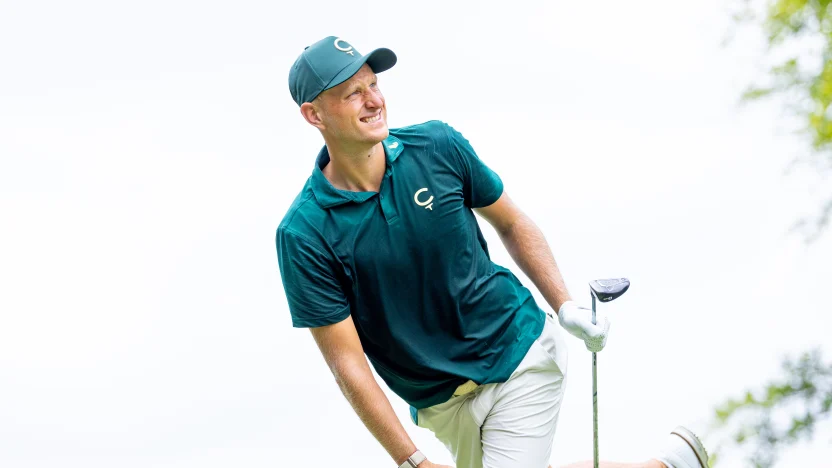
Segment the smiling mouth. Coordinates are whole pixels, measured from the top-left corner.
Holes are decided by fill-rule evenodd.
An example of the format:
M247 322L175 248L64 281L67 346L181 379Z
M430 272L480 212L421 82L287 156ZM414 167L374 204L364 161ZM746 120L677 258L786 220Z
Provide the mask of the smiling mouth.
M370 117L362 118L360 120L365 123L373 123L378 121L381 117L381 112L380 112L374 116Z

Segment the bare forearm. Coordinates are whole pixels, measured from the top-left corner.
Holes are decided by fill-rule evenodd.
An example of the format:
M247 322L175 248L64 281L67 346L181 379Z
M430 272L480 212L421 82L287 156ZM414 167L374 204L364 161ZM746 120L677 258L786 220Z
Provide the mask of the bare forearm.
M335 373L336 380L342 392L366 427L387 451L397 464L403 463L416 449L390 404L389 400L375 380L365 360L361 362L349 363L340 363Z
M504 245L515 262L520 268L531 280L556 313L562 304L571 299L550 248L542 232L528 216L522 215L508 228L503 232L498 232Z

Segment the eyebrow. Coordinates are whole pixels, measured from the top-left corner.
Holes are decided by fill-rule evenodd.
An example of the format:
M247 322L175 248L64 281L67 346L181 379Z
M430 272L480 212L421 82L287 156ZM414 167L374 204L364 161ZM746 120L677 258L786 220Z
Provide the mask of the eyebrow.
M345 96L349 96L350 95L357 90L364 86L362 82L358 82L347 88L347 91L345 91ZM377 75L373 75L372 79L371 79L367 85L367 86L378 81L378 79Z
M357 91L360 87L359 85L353 85L349 87L348 87L344 93L345 98L346 97L350 96L353 92Z

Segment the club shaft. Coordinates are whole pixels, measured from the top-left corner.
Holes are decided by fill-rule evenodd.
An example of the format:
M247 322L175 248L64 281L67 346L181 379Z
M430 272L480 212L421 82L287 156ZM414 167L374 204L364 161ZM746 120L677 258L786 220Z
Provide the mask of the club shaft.
M598 431L598 417L597 394L597 354L592 352L592 382L593 404L593 464L594 468L599 468L599 454ZM592 323L596 325L596 299L594 294L591 294L592 298Z

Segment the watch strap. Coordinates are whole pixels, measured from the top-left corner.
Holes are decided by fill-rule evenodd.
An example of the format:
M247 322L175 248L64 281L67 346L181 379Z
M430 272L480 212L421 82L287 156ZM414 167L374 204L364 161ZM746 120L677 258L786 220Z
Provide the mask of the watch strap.
M417 450L400 465L399 468L416 468L418 464L419 464L426 460L426 457L418 450Z

